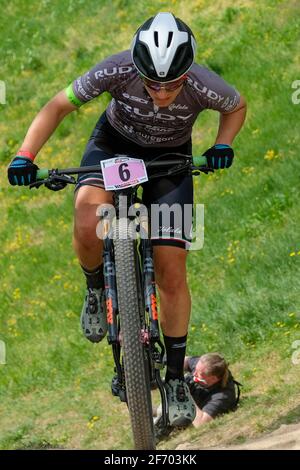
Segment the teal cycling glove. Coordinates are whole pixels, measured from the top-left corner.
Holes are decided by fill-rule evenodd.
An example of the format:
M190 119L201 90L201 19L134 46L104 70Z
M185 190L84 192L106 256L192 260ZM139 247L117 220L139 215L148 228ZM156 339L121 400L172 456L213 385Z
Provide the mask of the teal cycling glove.
M207 157L207 166L214 169L218 169L229 168L232 164L234 156L234 152L232 148L228 145L222 144L217 144L207 150L203 155Z
M27 157L17 155L10 164L8 168L8 179L10 184L13 185L26 186L36 181L36 177L38 168L37 164L36 166L31 159Z

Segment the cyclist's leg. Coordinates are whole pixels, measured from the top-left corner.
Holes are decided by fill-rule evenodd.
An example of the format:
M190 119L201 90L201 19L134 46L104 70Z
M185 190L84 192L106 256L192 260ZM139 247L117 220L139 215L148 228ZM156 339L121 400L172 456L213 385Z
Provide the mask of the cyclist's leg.
M145 187L144 201L150 209L151 217L151 232L154 255L155 276L160 296L161 314L161 325L164 336L167 356L166 388L168 399L170 424L176 426L185 426L191 423L195 416L196 408L187 386L184 381L183 369L189 320L191 307L191 301L186 276L186 268L187 250L192 224L192 215L193 193L192 178L188 176L165 178L155 181L155 187L152 187L151 182ZM152 204L165 204L172 209L173 214L167 222L166 213L160 217L161 222L158 224L154 217L159 217L157 209Z
M109 203L112 204L112 195L101 188L90 186L82 181L82 186L77 189L75 196L75 209L74 226L73 245L81 266L86 277L87 285L81 315L81 325L84 335L92 342L99 342L104 338L107 332L107 327L104 296L104 284L102 264L103 241L97 235L96 229L99 222L99 217L96 212L100 205Z
M186 277L186 261L187 255L186 251L180 248L172 246L154 246L154 257L155 277L160 297L160 321L165 343L167 356L167 363L166 380L184 379L184 359L185 355L191 306L191 302L189 290Z
M94 342L100 341L105 335L107 326L103 307L102 309L103 289L102 254L103 246L102 239L98 237L96 230L100 218L95 214L101 204L112 204L112 194L104 190L103 180L99 174L84 174L79 177L75 197L75 215L73 245L87 280L87 290L81 316L82 327L87 338ZM133 148L130 142L125 139L115 130L110 126L104 113L99 120L87 145L82 161L81 166L99 165L101 160L111 158L116 154L123 153L133 154L137 149Z
M171 246L153 246L154 255L155 277L160 296L160 321L162 330L164 335L170 337L182 337L187 335L191 306L191 302L189 290L187 283L186 272L186 267L187 251L177 247Z
M106 334L107 330L107 326L104 299L104 285L102 265L103 240L97 236L97 225L99 222L99 215L97 215L97 211L102 204L112 204L112 194L104 190L103 180L99 174L83 174L79 177L75 192L74 230L73 239L73 246L86 278L87 286L81 316L81 325L85 336L92 342L98 342L102 340ZM89 141L80 166L99 165L100 161L112 156L95 144L95 139L101 132L101 118L100 121L100 129L96 128Z
M76 192L75 197L74 230L73 241L74 248L80 263L83 267L90 271L102 264L102 254L103 244L102 240L98 238L96 230L99 220L99 216L96 215L97 210L101 204L112 204L112 194L99 187L89 186L88 183L82 185Z
M143 199L149 210L151 218L151 236L154 252L155 276L161 298L161 326L165 336L174 338L183 338L187 333L191 306L189 290L186 279L186 262L192 224L193 192L192 176L177 176L160 178L144 185ZM178 376L183 379L183 362L178 363ZM182 339L182 343L186 342Z
M100 174L94 174L82 174L78 179L78 183L75 189L75 204L73 245L80 263L86 270L91 271L98 267L102 262L102 241L97 236L96 229L99 217L95 214L100 204L112 202L112 195L104 190L103 180ZM81 163L81 167L99 165L101 160L112 157L109 146L109 137L106 131L107 120L105 112L100 118L87 144Z
M187 255L186 251L181 248L170 246L154 246L154 260L156 280L160 296L160 317L167 357L167 369L165 381L169 411L169 421L171 426L177 426L184 427L190 425L195 418L196 412L196 407L187 385L184 380L183 368L186 349L187 336L191 305L190 295L187 283L186 274L186 259Z

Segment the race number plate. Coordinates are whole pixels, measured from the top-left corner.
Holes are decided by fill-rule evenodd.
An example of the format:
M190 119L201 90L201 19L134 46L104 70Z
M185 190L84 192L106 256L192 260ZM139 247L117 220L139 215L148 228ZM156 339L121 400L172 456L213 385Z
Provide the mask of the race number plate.
M114 158L101 161L101 165L105 189L108 190L119 190L133 186L135 186L148 181L147 171L143 160L120 156Z

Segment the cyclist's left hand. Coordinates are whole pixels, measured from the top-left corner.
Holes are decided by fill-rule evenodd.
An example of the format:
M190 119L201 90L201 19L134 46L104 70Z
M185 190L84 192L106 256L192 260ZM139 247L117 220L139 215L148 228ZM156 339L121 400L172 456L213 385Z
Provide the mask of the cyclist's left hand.
M207 166L214 169L219 169L228 168L232 165L234 156L234 152L232 148L228 145L224 144L217 144L207 150L203 154L207 159Z

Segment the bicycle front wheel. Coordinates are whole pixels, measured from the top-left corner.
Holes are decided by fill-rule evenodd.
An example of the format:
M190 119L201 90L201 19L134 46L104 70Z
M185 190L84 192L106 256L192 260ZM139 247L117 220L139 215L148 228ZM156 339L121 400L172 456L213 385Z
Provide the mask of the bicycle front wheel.
M130 416L135 448L139 450L155 450L155 439L152 412L151 392L149 374L149 368L145 349L141 337L141 328L142 330L141 318L144 312L140 312L139 291L139 278L137 270L137 257L136 242L131 239L122 239L120 225L114 243L114 249L116 273L117 285L118 305L120 314L121 332L121 338L123 351L125 375L127 402Z

